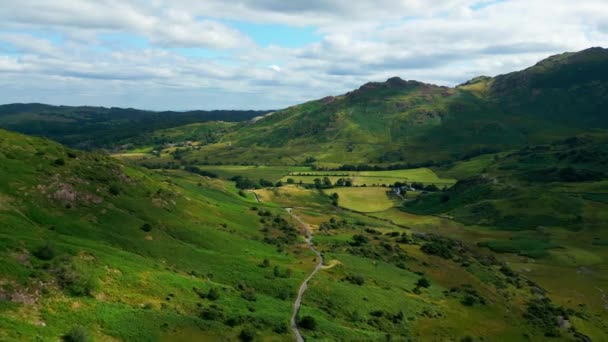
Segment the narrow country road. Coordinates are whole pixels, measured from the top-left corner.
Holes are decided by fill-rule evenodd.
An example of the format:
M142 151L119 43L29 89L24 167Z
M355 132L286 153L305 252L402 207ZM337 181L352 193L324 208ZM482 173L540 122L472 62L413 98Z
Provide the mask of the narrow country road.
M309 226L293 213L291 208L286 208L287 212L304 227L306 235L305 240L310 250L311 250L316 254L318 258L318 262L315 268L305 280L304 280L299 289L298 295L294 303L294 309L293 314L291 320L291 326L297 341L299 342L303 342L304 340L299 330L297 322L297 318L301 305L303 295L307 288L308 283L313 276L322 268L323 264L323 259L322 255L319 251L315 249L312 240L312 235Z

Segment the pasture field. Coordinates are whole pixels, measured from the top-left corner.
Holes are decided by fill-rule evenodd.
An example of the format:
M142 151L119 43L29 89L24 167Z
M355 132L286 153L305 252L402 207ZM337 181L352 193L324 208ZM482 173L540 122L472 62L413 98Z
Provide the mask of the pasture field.
M364 213L383 211L391 208L396 205L387 195L388 188L382 187L344 187L338 188L328 189L324 191L327 194L337 193L339 195L338 204L341 207L359 212L366 212Z
M434 184L440 187L453 185L456 181L454 178L441 178L432 170L428 168L419 168L415 169L392 170L384 171L319 171L297 172L291 172L281 180L285 183L290 177L297 183L313 184L315 178L329 177L333 184L340 178L348 178L352 179L354 185L359 186L363 185L370 186L390 185L396 182L405 182L409 183L416 182L422 183L425 185Z

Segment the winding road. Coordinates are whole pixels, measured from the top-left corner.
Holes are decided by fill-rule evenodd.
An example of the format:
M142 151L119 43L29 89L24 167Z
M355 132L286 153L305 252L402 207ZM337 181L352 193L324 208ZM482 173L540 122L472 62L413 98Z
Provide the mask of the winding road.
M309 249L313 251L318 257L318 262L314 269L306 279L304 280L299 289L298 295L294 303L294 309L293 314L291 320L291 327L298 342L303 342L304 340L299 330L297 323L297 318L301 305L302 298L304 293L307 289L308 283L313 276L322 268L323 264L323 256L319 251L315 249L312 240L312 234L309 226L293 213L291 208L286 208L287 212L304 227L306 235L305 240L307 244Z

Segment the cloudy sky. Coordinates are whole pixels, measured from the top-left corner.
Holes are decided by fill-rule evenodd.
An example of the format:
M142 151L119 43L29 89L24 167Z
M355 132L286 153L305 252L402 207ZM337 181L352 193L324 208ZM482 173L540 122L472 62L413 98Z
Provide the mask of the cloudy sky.
M478 75L494 75L524 68L551 54L597 46L608 47L608 0L318 0L0 0L0 103L23 102L40 102L53 104L118 106L151 109L275 109L332 94L344 93L368 81L380 81L393 76L445 85L454 85Z

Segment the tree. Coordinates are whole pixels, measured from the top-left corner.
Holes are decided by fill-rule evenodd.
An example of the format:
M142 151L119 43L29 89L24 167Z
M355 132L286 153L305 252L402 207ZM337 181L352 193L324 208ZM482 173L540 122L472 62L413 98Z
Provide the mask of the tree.
M332 203L334 206L338 206L338 203L339 197L338 193L334 193L331 195Z
M348 178L346 180L345 178L344 184L346 187L350 187L353 186L352 179Z
M330 188L332 187L332 183L330 179L328 178L330 177L324 177L323 180L323 187L326 188Z
M339 178L336 182L335 185L340 187L344 186L344 184L345 182L343 178Z
M294 182L295 182L293 178L289 178L286 180L287 184L294 184Z
M314 187L318 189L321 189L322 187L322 183L321 179L317 178L316 178L312 181L314 181Z

